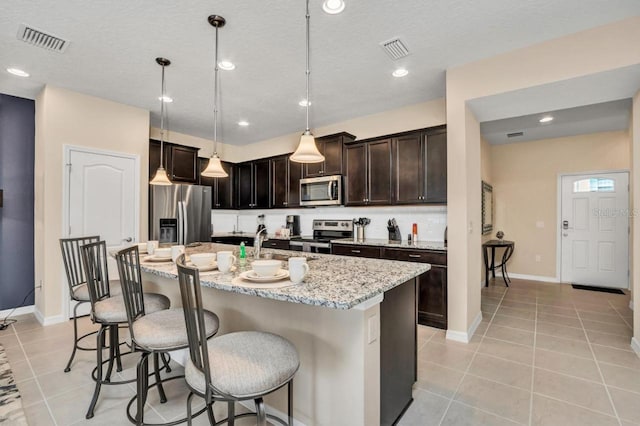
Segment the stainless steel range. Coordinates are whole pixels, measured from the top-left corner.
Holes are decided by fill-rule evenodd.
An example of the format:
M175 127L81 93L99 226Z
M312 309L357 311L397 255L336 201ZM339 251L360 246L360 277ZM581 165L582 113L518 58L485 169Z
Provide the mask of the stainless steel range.
M313 221L312 231L313 229L313 236L303 236L298 239L290 239L290 245L291 249L301 251L319 253L331 253L331 247L330 241L335 239L348 238L353 238L353 224L352 220L336 220L318 219Z

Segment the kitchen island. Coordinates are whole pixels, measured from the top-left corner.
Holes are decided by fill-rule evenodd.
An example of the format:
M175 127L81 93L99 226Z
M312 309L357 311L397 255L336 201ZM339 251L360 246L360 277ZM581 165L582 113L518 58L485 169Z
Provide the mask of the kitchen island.
M363 425L392 424L411 401L411 387L416 378L416 277L429 270L430 264L425 264L314 254L307 254L310 271L302 284L279 288L261 288L257 286L237 285L237 275L250 268L250 260L226 274L216 271L200 273L205 308L215 311L221 319L220 334L243 330L269 331L289 339L296 347L300 355L301 366L294 380L294 416L299 425ZM174 307L180 306L176 266L169 263L142 263L146 290L160 292L170 297ZM265 401L274 413L286 412L286 391L280 390ZM237 247L219 244L204 244L199 247L186 249L188 253L228 250L237 251ZM263 253L285 260L290 256L300 256L299 252L264 249Z

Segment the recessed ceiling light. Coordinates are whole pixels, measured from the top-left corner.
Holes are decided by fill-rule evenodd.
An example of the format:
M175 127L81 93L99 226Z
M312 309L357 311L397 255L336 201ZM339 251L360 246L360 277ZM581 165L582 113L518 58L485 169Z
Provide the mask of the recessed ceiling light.
M305 107L307 106L307 101L308 100L304 99L299 102L299 104L300 106ZM310 103L309 101L309 105L312 105L311 101Z
M322 7L325 12L329 14L338 14L342 12L345 8L345 4L343 0L325 0Z
M166 95L158 97L158 100L160 100L166 103L172 103L173 101L173 100L170 96Z
M231 70L235 69L235 64L229 61L222 61L218 63L219 68L223 70Z
M409 71L404 68L398 68L391 74L395 77L403 77L407 75L408 75Z
M16 68L7 68L7 72L20 77L29 77L30 75L30 74L20 69Z
M545 116L538 121L541 123L546 123L550 122L554 120L554 117L552 116Z
M243 126L244 127L249 126L249 122L245 120L242 120L237 123L239 126Z

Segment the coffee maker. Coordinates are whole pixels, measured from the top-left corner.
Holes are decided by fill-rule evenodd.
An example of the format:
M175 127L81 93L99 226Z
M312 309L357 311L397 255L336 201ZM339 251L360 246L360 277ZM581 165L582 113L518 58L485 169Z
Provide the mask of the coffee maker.
M286 228L290 230L290 235L291 237L296 236L300 236L300 216L298 215L287 215L286 218Z

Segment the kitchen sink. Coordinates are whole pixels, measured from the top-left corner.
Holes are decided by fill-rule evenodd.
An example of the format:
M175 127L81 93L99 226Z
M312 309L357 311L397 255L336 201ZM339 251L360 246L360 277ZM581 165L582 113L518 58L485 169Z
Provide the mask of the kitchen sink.
M263 259L270 259L283 261L287 261L291 257L299 257L303 255L288 255L269 253L263 253L260 258ZM309 261L310 261L318 259L318 257L310 256L306 256L308 262Z

